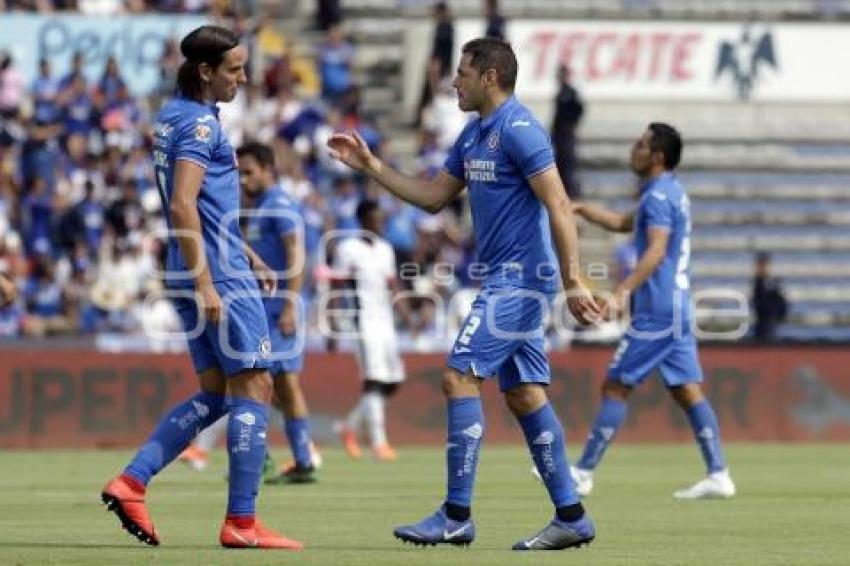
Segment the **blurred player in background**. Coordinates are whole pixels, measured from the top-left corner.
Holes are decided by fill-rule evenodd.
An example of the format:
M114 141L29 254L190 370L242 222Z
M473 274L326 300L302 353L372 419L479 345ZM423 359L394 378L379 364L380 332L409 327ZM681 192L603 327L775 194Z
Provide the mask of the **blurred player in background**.
M145 506L147 483L187 447L198 432L229 412L228 436L229 478L227 512L219 537L224 547L297 549L303 546L264 527L255 517L255 504L266 448L266 425L273 384L268 371L271 345L257 277L267 292L277 288L274 274L241 239L238 223L239 183L234 151L221 129L216 102L232 101L240 85L246 82L244 67L248 55L234 32L217 26L203 26L188 34L179 45L186 60L180 68L177 84L178 95L160 110L154 128L154 160L158 185L170 233L166 265L166 284L180 294L173 302L188 335L189 351L200 382L200 392L168 412L122 473L106 485L101 497L130 533L146 544L159 545L159 538Z
M392 293L397 291L395 254L391 245L383 237L384 215L377 201L366 199L359 204L356 213L363 234L342 241L336 251L335 274L354 295L358 341L357 357L363 382L363 394L340 428L341 439L348 455L356 459L362 456L358 441L359 432L365 427L375 458L386 461L396 460L397 454L388 442L385 423L385 408L388 398L394 394L405 377L404 367L399 351L394 323Z
M300 295L304 277L305 262L303 232L303 222L298 206L276 183L276 171L273 151L268 145L252 142L237 149L240 183L245 194L253 204L253 211L248 217L245 238L257 255L277 274L279 296L268 296L263 298L271 340L273 362L270 370L274 383L274 401L284 415L284 432L293 456L293 461L277 474L272 463L266 462L265 483L311 483L315 481L315 468L321 464L321 457L310 438L308 409L299 382L299 374L303 367L303 336L300 344L295 331L299 326L303 328L304 317ZM207 455L216 444L225 427L217 424L201 432L192 448L188 449L181 457L198 470L206 466Z
M641 384L656 367L674 400L686 413L707 468L708 476L688 489L676 491L674 497L682 499L733 497L735 489L723 455L717 418L700 385L703 378L695 338L691 332L689 259L691 223L689 198L674 172L680 161L683 143L678 131L666 124L653 122L634 144L631 153L631 168L641 179L640 201L636 212L622 214L584 203L574 204L574 211L593 223L614 232L634 232L639 260L633 270L617 287L608 308L613 312L625 312L631 303L631 324L615 353L602 389L603 401L582 455L572 472L580 495L588 495L593 487L593 473L626 417L626 401L635 386Z
M555 507L555 517L538 533L513 545L514 550L563 549L588 543L595 537L594 525L584 510L570 478L563 428L545 393L551 376L543 345L543 312L556 290L559 268L571 312L584 323L597 320L601 311L578 278L578 240L569 201L557 171L549 137L534 116L513 97L518 62L509 44L493 39L475 39L464 46L454 82L461 110L478 112L479 117L468 124L454 144L443 169L433 181L422 181L401 175L371 153L363 139L355 133L334 135L329 142L334 155L352 168L362 171L400 198L435 214L468 187L479 263L486 268L486 278L450 354L442 385L448 401L447 467L448 493L439 509L421 522L396 528L393 534L401 540L418 544L470 544L476 533L471 517L472 495L484 425L480 388L483 381L497 377L507 404L521 425L531 453Z

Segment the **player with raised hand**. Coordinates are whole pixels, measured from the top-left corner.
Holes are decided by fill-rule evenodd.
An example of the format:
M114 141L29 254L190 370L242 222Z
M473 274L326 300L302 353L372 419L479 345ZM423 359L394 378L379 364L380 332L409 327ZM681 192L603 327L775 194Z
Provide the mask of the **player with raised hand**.
M239 181L234 151L219 124L217 103L232 101L240 85L246 82L244 67L248 54L232 31L216 26L201 26L187 35L179 45L185 58L177 78L177 95L160 110L154 126L153 156L159 191L169 230L165 280L187 334L189 350L200 385L200 392L168 412L122 473L103 487L102 499L130 533L146 544L157 545L160 541L144 502L148 482L187 447L198 432L230 412L227 437L230 472L226 517L220 531L220 542L224 547L297 549L303 546L266 528L255 517L255 504L266 448L266 426L272 386L269 368L270 341L258 280L266 292L277 288L273 272L243 243L238 225Z
M680 162L683 144L680 133L668 124L653 122L634 144L631 153L631 167L641 180L639 204L635 213L617 213L591 204L579 203L574 205L574 211L591 222L615 232L634 232L639 260L631 274L622 281L607 306L615 315L631 308L630 326L615 353L602 389L603 401L582 455L572 473L580 494L588 495L593 487L593 473L626 417L626 401L634 387L643 382L654 369L658 369L672 397L686 413L707 468L708 476L691 487L673 493L679 499L726 498L734 495L735 487L727 468L721 445L718 421L700 386L703 375L699 362L695 337L691 332L689 269L691 221L689 199L681 183L673 172Z
M439 211L468 187L483 284L450 354L442 385L448 401L447 467L448 493L440 509L420 522L395 528L394 535L402 540L419 544L469 544L476 536L471 514L472 494L484 425L480 388L483 381L497 377L508 406L519 421L535 463L543 472L543 479L555 509L555 517L540 532L513 545L516 550L561 549L589 543L595 536L594 526L578 498L570 478L562 426L547 398L545 388L551 377L544 350L543 314L556 290L559 273L567 293L569 310L584 323L597 320L601 311L578 277L578 242L571 207L555 165L549 137L533 115L513 97L518 62L509 44L495 39L476 39L464 45L454 84L462 111L476 111L480 116L465 127L449 153L444 168L433 181L421 181L398 173L372 154L357 133L333 135L328 142L333 156L355 169L363 172L401 199L433 213Z

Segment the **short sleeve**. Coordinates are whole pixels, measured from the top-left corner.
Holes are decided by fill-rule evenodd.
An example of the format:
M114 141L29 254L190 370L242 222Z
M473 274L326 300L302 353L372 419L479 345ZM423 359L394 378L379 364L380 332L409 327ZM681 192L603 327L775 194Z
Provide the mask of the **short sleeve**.
M449 150L443 168L453 177L465 183L464 164L463 153L464 145L468 137L469 128L468 127L463 130Z
M395 279L396 275L396 260L394 252L392 247L388 243L385 247L385 254L384 275L388 280Z
M658 227L668 229L672 229L673 219L673 215L672 206L667 195L663 192L658 190L650 190L643 198L641 202L641 212L644 217L647 227Z
M174 142L174 151L175 159L184 159L192 161L205 168L209 166L213 149L219 138L220 126L216 118L211 113L187 121L177 130Z
M352 278L354 273L353 250L350 244L350 240L343 240L337 247L334 260L334 270L340 278Z
M302 231L299 211L283 198L279 197L274 203L274 209L277 213L272 218L274 232L282 237Z
M502 133L504 149L510 159L519 169L524 179L528 179L540 173L554 165L554 156L549 135L536 120L530 117L521 115L517 117L511 117L505 123Z

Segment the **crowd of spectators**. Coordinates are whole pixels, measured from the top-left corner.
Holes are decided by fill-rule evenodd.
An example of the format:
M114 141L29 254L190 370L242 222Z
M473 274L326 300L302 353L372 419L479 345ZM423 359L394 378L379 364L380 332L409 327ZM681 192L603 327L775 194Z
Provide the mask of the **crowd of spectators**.
M141 334L144 328L174 329L176 321L168 310L145 301L161 289L160 273L165 227L151 161L151 120L163 98L172 95L175 74L181 60L176 43L170 42L162 49L160 86L147 97L131 94L117 61L110 58L94 81L81 54L75 57L62 77L51 71L58 61L41 60L38 78L25 85L10 55L0 55L0 271L14 278L19 288L19 301L0 312L0 336L43 336L106 333ZM395 249L400 264L409 264L401 279L409 293L432 296L406 298L404 325L413 342L434 327L437 309L433 297L448 298L453 290L472 283L464 280L465 266L473 261L467 206L461 201L439 216L428 215L391 197L330 158L324 143L335 130L357 130L375 152L392 161L391 148L365 109L352 70L355 48L346 38L339 24L333 22L312 49L296 48L267 21L236 20L251 53L248 84L233 103L222 106L221 121L234 147L254 139L274 146L282 186L302 204L308 255L308 300L329 283L323 265L329 264L330 231L357 228L355 213L359 201L367 196L378 198L387 213L385 236ZM441 166L447 149L464 117L458 113L452 90L443 84L426 110L417 163L418 175L433 175Z

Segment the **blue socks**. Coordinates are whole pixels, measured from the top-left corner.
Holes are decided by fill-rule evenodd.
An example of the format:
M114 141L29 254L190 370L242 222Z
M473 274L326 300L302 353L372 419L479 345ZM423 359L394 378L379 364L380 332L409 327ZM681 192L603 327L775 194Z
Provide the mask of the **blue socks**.
M284 419L284 431L289 443L296 464L300 467L312 467L312 460L309 447L310 440L309 423L307 418L293 418L291 419Z
M579 498L575 491L570 475L565 446L565 436L561 423L549 402L533 413L518 418L531 454L552 501L556 508L579 503Z
M449 504L469 508L471 504L479 452L484 430L484 417L480 397L463 397L448 400L447 443L446 453L447 475L447 496L445 501Z
M227 433L227 445L229 460L229 481L227 517L253 517L255 512L255 502L258 492L262 469L266 453L266 433L269 407L254 400L238 397L232 397L228 399L230 411Z
M177 457L190 443L200 431L214 423L226 412L224 396L206 392L200 392L174 408L162 419L146 443L141 447L123 473L136 479L146 486L150 479Z
M722 451L718 421L710 403L705 399L687 409L687 415L697 442L700 448L708 473L719 472L726 468L725 458Z
M624 421L626 414L626 404L622 401L616 399L604 398L600 411L597 416L581 457L577 464L578 468L585 470L594 470L600 462L606 450Z

